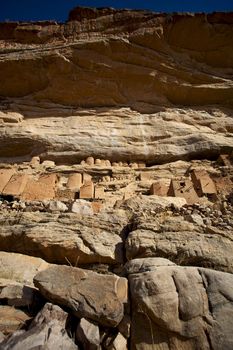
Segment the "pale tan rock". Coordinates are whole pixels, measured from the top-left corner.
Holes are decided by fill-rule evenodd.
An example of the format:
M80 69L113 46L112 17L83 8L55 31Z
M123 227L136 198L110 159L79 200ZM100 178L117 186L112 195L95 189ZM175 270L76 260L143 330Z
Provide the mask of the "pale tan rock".
M1 120L6 123L18 123L22 122L23 118L22 114L14 112L9 112L3 113L5 112L0 111L0 120Z
M233 272L233 261L231 252L233 248L231 239L232 229L227 232L220 230L213 232L208 228L204 229L203 225L199 226L195 223L184 220L181 216L166 218L160 221L149 215L145 211L145 217L139 216L139 222L136 229L129 234L126 243L126 255L128 259L151 257L158 257L162 256L169 259L178 264L191 265L200 265L206 267L211 267L222 271Z
M163 197L156 195L152 195L148 197L146 196L141 196L141 200L144 204L146 206L150 204L155 207L160 207L164 208L168 207L172 205L178 208L180 208L187 204L187 203L185 198L177 197ZM135 202L136 207L137 206L140 200L140 198L135 197L131 199L131 203Z
M85 349L96 350L100 349L100 336L99 327L95 324L83 318L82 318L77 328L76 333L76 337L77 341L79 341Z
M0 330L3 334L7 335L11 334L15 331L25 326L25 324L30 318L26 313L20 310L18 310L13 307L0 305ZM3 349L2 345L1 344L1 349Z
M129 191L125 190L127 191L124 191L123 198L123 200L127 200L133 197L134 197L135 194L131 191L127 190Z
M19 254L12 253L0 252L0 299L7 301L8 305L19 307L24 306L29 307L33 304L35 297L38 296L33 284L33 279L35 275L38 272L48 267L47 263L41 259Z
M60 201L50 201L49 204L48 208L50 212L64 212L68 211L68 208L65 203L64 203Z
M0 222L6 223L0 226L0 249L9 252L17 252L41 257L47 261L55 263L70 264L74 266L93 263L120 264L124 263L124 250L123 245L124 233L124 229L128 223L128 219L126 213L120 209L114 211L112 210L101 212L95 215L80 215L73 213L64 213L61 215L58 213L22 213L19 224L15 226L11 224L19 219L16 213L11 213L10 220L7 213L0 217Z
M201 268L172 266L162 266L153 268L154 270L140 273L130 274L129 280L132 296L133 306L131 345L134 349L198 349L210 349L210 344L213 349L230 349L232 342L232 333L228 332L232 325L232 318L233 308L231 296L232 292L231 286L233 282L233 278L231 274Z
M44 168L49 167L54 167L55 166L55 162L54 161L46 160L42 162L42 166L46 167Z
M0 300L2 300L8 304L8 305L16 307L30 307L34 302L38 296L37 290L36 289L17 282L15 280L5 279L0 278Z
M109 350L126 350L128 349L127 344L127 339L120 333L119 332L113 341L107 348Z
M56 305L54 305L47 303L44 307L38 314L32 322L28 331L21 331L15 332L12 336L1 343L1 350L17 350L21 349L30 350L36 346L40 348L51 350L61 350L65 349L70 350L77 350L78 348L68 335L65 329L68 314Z
M213 20L211 16L182 14L170 15L118 10L106 14L96 15L97 10L90 17L70 23L49 25L27 24L15 24L15 29L10 31L6 24L1 24L2 57L0 68L0 73L4 82L0 89L0 95L9 100L3 106L8 118L13 119L13 114L18 113L24 117L18 133L18 123L3 123L4 130L0 138L0 157L28 156L34 152L44 154L47 159L57 159L64 162L68 160L83 159L89 154L94 158L126 162L130 161L135 162L143 161L150 165L181 159L215 156L233 148L232 138L227 135L232 132L232 77L230 71L232 65L231 40L232 28L231 13L223 15L228 19L217 17ZM188 33L194 36L191 45ZM66 42L73 43L67 50ZM32 43L36 51L30 51ZM17 58L14 50L17 46ZM5 47L10 49L5 53ZM41 43L45 44L41 50ZM185 56L181 54L185 49Z
M101 159L101 163L100 166L105 167L106 165L106 161L103 159Z
M53 266L35 276L34 281L36 287L38 287L43 296L56 303L69 307L75 315L93 320L103 325L109 326L117 326L123 317L124 312L123 303L127 302L127 280L114 275L103 275L90 271L72 267L64 266Z
M33 279L36 273L45 269L49 266L43 259L15 253L10 253L2 251L0 253L0 278L3 279L13 281L29 286L33 286Z
M143 181L147 181L152 179L153 178L153 174L150 172L141 172L140 175L140 180Z
M145 168L146 167L146 163L141 161L142 162L138 162L138 168Z
M124 269L128 275L131 274L135 273L139 273L151 271L154 271L156 268L166 266L175 266L176 264L169 260L164 258L154 257L155 258L148 257L150 258L142 258L134 259L130 261L125 264Z
M72 204L71 210L73 213L77 213L77 214L85 216L86 215L92 216L93 214L92 203L89 202L81 199L77 200Z
M138 164L135 162L133 162L128 165L132 168L136 168L134 169L138 168Z
M112 181L111 180L111 177L109 176L104 176L103 179L103 181L108 182Z

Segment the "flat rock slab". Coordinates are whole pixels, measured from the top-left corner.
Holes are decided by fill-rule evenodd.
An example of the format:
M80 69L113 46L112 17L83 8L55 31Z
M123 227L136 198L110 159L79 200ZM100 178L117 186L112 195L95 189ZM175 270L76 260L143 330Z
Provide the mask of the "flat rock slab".
M33 279L36 274L49 266L49 264L42 259L25 255L16 253L1 252L0 253L0 279L10 280L33 287Z
M75 266L82 264L102 263L111 264L120 264L124 263L124 250L123 246L124 236L124 229L128 223L125 212L119 209L111 212L89 216L74 214L23 213L18 216L17 213L6 213L1 215L0 222L0 250L11 252L16 252L40 257L51 263L67 264L69 263Z
M180 265L191 265L217 269L217 270L233 273L233 259L232 250L233 252L232 230L211 230L207 227L203 227L203 224L200 225L184 220L182 216L166 218L160 221L151 215L147 217L139 216L138 220L139 222L133 231L128 235L125 246L126 248L126 256L128 260L151 257L162 257L167 258Z
M19 307L24 307L24 306L28 307L33 304L34 301L38 295L37 291L35 288L26 286L24 284L18 283L13 280L5 279L1 279L0 277L0 301L4 300L9 305Z
M124 303L127 302L127 279L119 277L115 275L102 275L91 271L73 267L65 266L51 266L50 268L37 274L34 279L35 286L38 287L42 295L48 300L57 304L69 307L76 316L80 318L84 317L106 326L118 326L124 315Z
M0 300L3 300L7 301L8 305L18 306L18 307L31 305L34 301L35 297L38 296L38 292L33 284L33 279L36 274L49 266L43 259L37 258L15 253L0 252Z
M132 268L128 266L130 272L134 271L138 265L138 272L130 273L129 281L132 300L132 324L131 345L132 349L146 350L169 349L177 349L192 350L196 349L229 350L233 348L233 275L228 273L221 272L203 268L172 266L156 264L147 263L145 259L141 259L141 263L132 261L128 265L133 264ZM142 271L141 266L145 267Z

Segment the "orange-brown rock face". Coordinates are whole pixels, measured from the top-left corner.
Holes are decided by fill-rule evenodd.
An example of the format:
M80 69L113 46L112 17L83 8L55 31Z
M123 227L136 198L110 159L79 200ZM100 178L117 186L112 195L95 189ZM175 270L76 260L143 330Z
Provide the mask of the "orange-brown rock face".
M36 155L42 155L46 159L54 159L62 163L74 163L88 156L109 159L113 161L134 161L143 160L151 164L161 163L172 160L203 157L212 158L219 154L221 150L228 153L233 147L232 129L233 84L232 80L233 64L233 13L195 14L179 14L169 15L153 13L146 11L115 10L110 8L100 9L76 8L70 12L69 21L64 24L58 24L54 21L30 23L0 23L0 73L1 77L0 92L1 99L0 126L0 160L20 160Z
M233 122L232 118L233 98L233 13L194 14L158 14L145 11L116 10L111 8L75 8L64 25L53 21L30 23L0 23L0 317L0 350L60 349L119 350L232 350L233 346L233 185Z

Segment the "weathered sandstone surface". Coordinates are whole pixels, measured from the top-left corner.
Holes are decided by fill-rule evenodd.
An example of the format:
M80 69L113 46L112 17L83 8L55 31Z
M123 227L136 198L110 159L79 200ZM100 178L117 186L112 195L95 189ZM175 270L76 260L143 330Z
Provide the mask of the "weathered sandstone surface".
M233 126L231 112L233 101L232 64L233 60L232 37L232 14L195 15L189 14L165 15L141 11L122 11L112 10L104 12L97 10L89 16L81 9L72 14L67 24L58 24L53 22L31 23L2 23L0 41L0 66L1 82L0 91L2 111L0 117L2 130L0 140L0 159L20 157L25 158L37 155L63 162L77 162L89 156L113 160L136 161L143 160L151 164L162 163L170 160L200 157L214 157L222 151L233 150L232 137Z
M137 259L131 262L128 267L134 270L129 276L129 281L133 304L132 307L133 312L132 321L132 349L232 349L233 339L231 332L232 326L232 291L233 275L203 268L171 266L169 262L165 260L156 266L156 257L152 267L148 266L144 271L140 271L142 263L144 265L144 259ZM223 334L228 334L227 338Z
M0 305L0 350L7 350L76 350L233 350L233 130L233 13L195 14L160 14L147 11L117 10L110 8L77 8L72 10L65 24L49 21L29 23L13 22L0 23Z

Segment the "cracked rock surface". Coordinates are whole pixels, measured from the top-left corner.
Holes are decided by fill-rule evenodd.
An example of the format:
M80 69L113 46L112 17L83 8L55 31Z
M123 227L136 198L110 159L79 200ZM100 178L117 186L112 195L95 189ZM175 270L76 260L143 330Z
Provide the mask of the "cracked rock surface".
M146 269L142 272L137 268L140 260L140 265L146 264L146 259L136 259L136 262L132 261L128 266L129 271L133 269L129 276L129 283L132 299L132 333L131 344L133 349L214 349L232 349L233 339L231 332L232 326L233 297L232 291L233 275L203 268L190 267L170 266L169 261L160 265L160 259L153 258L153 268ZM156 260L158 260L158 266L156 266Z
M0 350L233 350L233 343L233 70L233 13L192 14L188 13L168 14L137 10L75 7L64 24L51 21L0 23L0 328Z

